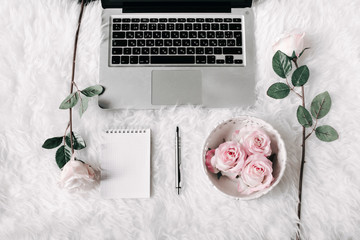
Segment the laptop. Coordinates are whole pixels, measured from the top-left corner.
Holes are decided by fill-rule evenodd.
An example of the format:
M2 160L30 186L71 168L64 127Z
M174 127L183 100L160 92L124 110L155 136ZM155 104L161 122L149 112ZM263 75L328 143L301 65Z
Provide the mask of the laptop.
M253 13L251 8L252 0L107 0L101 0L103 9L102 18L104 39L101 44L100 53L100 83L106 89L97 102L102 109L156 109L164 106L175 105L197 105L220 108L252 105L255 99L255 88L254 74L255 66Z

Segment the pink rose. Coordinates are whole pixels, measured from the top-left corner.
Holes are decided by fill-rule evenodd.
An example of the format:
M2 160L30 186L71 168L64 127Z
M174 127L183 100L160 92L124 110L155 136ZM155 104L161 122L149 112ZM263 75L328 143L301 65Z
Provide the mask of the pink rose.
M271 150L271 141L267 134L262 130L258 128L251 127L247 127L245 128L244 128L239 131L235 131L234 136L233 134L233 139L236 140L244 146L245 150L248 155L257 154L257 153L262 154L265 156L270 156L272 151Z
M233 141L229 141L224 143L223 143L216 149L215 154L215 159L214 160L216 168L222 172L222 174L227 176L231 178L236 178L243 166L246 158L246 154L244 150L241 145L237 142Z
M215 153L215 149L213 149L208 151L207 152L205 158L205 163L209 171L213 173L218 173L219 171L220 170L216 169L215 164L215 156L214 158Z
M279 50L284 53L288 56L291 57L293 53L294 50L296 55L298 57L300 56L299 55L302 51L304 49L303 45L304 41L303 39L306 33L302 32L298 32L294 30L288 33L283 33L280 38L273 46L273 51L275 52Z
M89 190L92 186L92 184L95 180L95 173L91 166L80 161L76 160L74 156L72 156L71 160L66 163L62 170L61 174L61 178L59 184L60 187L66 189L70 191Z
M245 165L241 172L241 176L238 180L238 191L244 194L249 194L269 187L273 179L272 172L273 171L272 166L272 162L262 155L260 154L256 154L249 156L245 163Z

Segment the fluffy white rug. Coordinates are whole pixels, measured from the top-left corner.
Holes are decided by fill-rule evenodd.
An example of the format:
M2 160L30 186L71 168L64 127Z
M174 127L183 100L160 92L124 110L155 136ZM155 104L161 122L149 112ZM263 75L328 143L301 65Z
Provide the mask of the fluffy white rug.
M297 28L307 31L306 46L312 47L300 62L309 66L312 75L306 88L307 104L318 93L328 89L333 101L332 111L320 122L332 125L340 134L339 140L331 143L323 143L312 136L307 143L307 149L304 181L302 222L304 239L357 239L360 235L360 165L359 154L360 50L360 1L298 0L294 1L274 0L259 1L254 4L257 53L257 103L251 108L219 109L205 109L190 106L169 108L155 111L104 111L98 108L96 100L91 101L88 110L81 121L75 113L75 130L81 133L87 141L88 148L80 152L80 158L99 168L99 150L101 143L101 131L110 127L150 127L153 133L152 162L152 197L147 200L101 200L97 188L85 194L71 194L58 188L57 184L60 172L54 160L55 151L44 150L40 147L46 138L63 134L69 113L58 109L59 104L68 93L70 77L74 34L80 6L69 0L13 0L0 2L0 184L0 239L289 239L294 237L297 220L297 189L300 158L301 129L294 114L299 101L294 95L283 100L273 100L266 96L266 89L279 78L271 70L272 46L279 34L286 30ZM199 156L205 137L216 123L229 117L247 114L259 117L272 124L282 135L286 142L288 161L286 172L281 182L273 191L257 200L245 202L232 200L219 195L209 184L201 169ZM79 86L87 86L98 82L101 4L96 3L88 6L85 11L80 36L77 71L77 81ZM183 168L184 190L182 195L176 196L174 188L173 161L174 128L176 124L180 126L183 134Z

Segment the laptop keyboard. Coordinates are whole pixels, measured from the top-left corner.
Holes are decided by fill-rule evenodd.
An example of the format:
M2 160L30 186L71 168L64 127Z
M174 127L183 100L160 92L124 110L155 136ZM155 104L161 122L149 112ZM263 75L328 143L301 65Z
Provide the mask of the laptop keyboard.
M111 56L110 66L149 65L232 65L243 66L243 59L242 18L119 18L113 17L111 23Z

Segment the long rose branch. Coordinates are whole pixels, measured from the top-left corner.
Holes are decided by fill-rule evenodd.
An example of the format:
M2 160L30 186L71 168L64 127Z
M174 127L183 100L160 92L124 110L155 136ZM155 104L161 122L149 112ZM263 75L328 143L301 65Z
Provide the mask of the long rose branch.
M84 0L82 0L81 3L81 8L78 23L78 25L75 37L74 50L73 56L72 73L70 89L70 94L74 93L73 92L73 88L75 84L74 80L75 74L76 59L77 47L78 39L81 23L84 7ZM72 128L72 108L69 108L69 115L70 121L69 119L70 131L70 141L72 154L74 154L73 138L72 133L73 133Z

